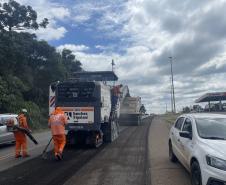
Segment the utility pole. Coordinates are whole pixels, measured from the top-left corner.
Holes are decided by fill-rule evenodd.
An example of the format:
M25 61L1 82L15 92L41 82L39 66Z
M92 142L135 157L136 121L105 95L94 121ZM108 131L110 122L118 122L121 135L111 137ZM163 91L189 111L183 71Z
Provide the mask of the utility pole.
M112 72L114 72L114 68L115 64L113 58L111 63L112 67ZM113 82L113 86L115 86L115 79Z
M113 58L111 63L112 67L112 72L114 72L114 68L115 64Z
M172 93L173 107L173 112L176 113L175 99L174 86L173 70L173 58L171 57L169 57L171 66L171 83L172 81L171 85L172 89Z
M170 76L170 85L171 83L170 88L171 102L171 112L173 113L174 112L173 105L173 99L172 86L172 81Z

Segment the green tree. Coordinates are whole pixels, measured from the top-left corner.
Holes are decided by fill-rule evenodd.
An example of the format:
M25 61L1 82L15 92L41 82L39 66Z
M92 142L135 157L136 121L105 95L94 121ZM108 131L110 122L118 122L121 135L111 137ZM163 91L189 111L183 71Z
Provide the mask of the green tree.
M48 109L48 89L50 84L55 81L62 81L69 77L73 72L83 70L80 61L76 60L71 50L64 49L62 53L57 52L55 48L51 46L45 41L37 40L36 35L25 32L16 32L15 29L24 29L28 28L36 29L40 26L45 27L45 24L41 25L36 22L37 14L30 6L25 7L11 0L9 3L0 4L0 64L0 113L10 112L14 113L18 113L21 108L27 108L30 115L31 127L38 128L42 125L47 125Z
M51 46L45 41L41 41L37 40L36 36L32 34L23 32L18 33L13 31L11 32L0 32L0 109L0 113L9 112L17 113L21 108L25 108L29 109L30 114L32 121L32 127L37 129L41 125L46 125L48 113L48 89L50 84L55 81L63 81L73 72L82 70L80 61L78 61L70 50L66 50L62 53L58 53L55 48Z
M67 49L63 49L62 53L61 54L61 58L62 62L65 66L67 70L68 74L67 72L67 77L69 77L73 76L73 73L79 71L83 70L82 69L81 67L81 63L80 61L76 59L75 55L73 54L71 50Z
M37 14L35 10L33 10L31 6L27 6L21 5L17 2L13 0L9 0L9 2L7 3L0 4L0 30L6 30L10 31L15 30L34 29L36 30L40 27L46 28L47 24L49 23L47 18L44 18L39 24L37 21Z

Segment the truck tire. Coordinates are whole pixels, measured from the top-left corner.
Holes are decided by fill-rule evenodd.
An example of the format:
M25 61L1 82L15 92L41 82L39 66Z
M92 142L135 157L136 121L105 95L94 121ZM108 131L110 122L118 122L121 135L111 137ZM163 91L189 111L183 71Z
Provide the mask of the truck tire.
M94 143L93 144L94 148L98 148L99 147L103 144L103 135L101 131L100 133L96 133L94 136Z

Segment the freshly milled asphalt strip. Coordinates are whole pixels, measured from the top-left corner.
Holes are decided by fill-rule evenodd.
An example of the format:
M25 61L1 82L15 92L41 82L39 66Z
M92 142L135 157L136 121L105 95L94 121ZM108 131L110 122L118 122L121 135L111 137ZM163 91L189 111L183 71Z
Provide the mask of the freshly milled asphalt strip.
M148 122L140 126L132 126L124 129L117 140L112 143L103 145L97 149L86 148L74 149L66 149L64 155L64 160L60 162L54 161L52 152L48 154L49 159L43 160L40 156L13 167L4 171L0 172L0 185L14 185L12 184L21 185L60 185L64 184L83 185L105 185L123 185L132 184L141 185L146 184L147 174L147 138L149 123Z
M150 180L149 173L149 168L147 148L147 137L151 120L145 121L145 123L139 126L131 126L126 129L120 136L116 141L108 145L97 155L85 165L71 178L63 185L112 185L143 185L147 184Z

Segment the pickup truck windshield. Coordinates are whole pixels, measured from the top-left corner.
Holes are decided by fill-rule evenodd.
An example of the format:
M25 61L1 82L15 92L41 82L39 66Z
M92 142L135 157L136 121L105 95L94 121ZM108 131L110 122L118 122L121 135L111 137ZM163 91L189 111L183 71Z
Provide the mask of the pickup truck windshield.
M197 118L196 121L197 128L199 136L202 138L207 139L224 140L226 139L226 119L224 118Z
M95 96L94 98L94 94L95 84L92 82L80 82L76 83L62 83L58 85L57 90L57 101L58 103L71 102L92 102L96 100Z

